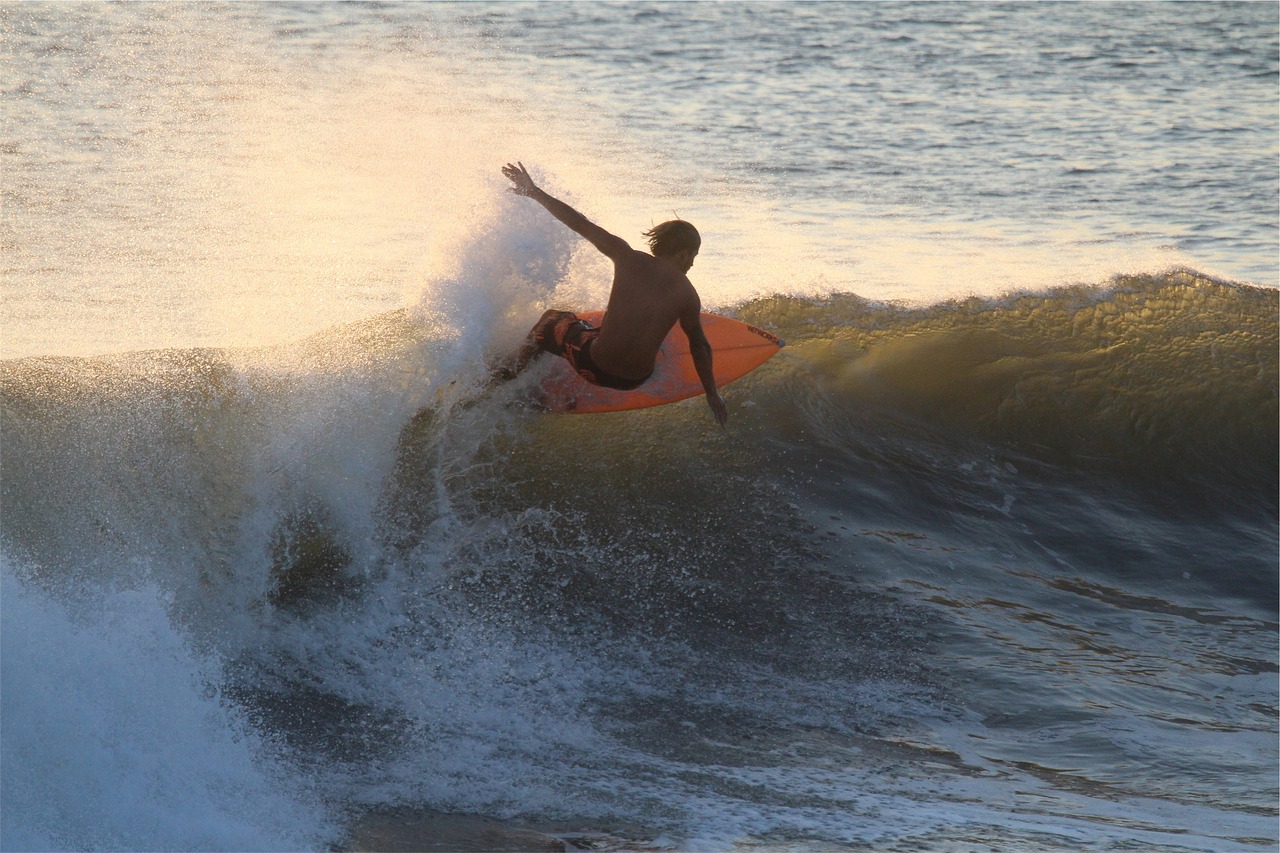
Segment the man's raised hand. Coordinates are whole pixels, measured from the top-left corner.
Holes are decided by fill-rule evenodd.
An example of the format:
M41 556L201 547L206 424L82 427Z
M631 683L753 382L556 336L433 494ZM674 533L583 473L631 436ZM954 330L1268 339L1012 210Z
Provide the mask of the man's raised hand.
M503 174L514 183L510 191L518 195L530 196L537 188L528 172L523 165L517 161L517 165L507 164L502 168Z

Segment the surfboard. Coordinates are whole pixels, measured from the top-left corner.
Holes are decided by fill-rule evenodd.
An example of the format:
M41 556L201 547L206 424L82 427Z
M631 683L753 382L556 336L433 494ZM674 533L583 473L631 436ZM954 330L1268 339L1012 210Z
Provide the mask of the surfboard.
M630 391L622 391L596 386L582 379L563 358L555 358L552 370L541 382L537 396L538 402L551 412L581 414L625 411L668 404L705 393L689 351L688 339L677 323L668 334L659 351L653 375L640 387ZM722 387L754 370L778 352L785 342L768 332L735 319L703 312L701 318L702 326L713 350L713 368L717 385ZM580 312L579 317L597 326L602 322L604 311Z

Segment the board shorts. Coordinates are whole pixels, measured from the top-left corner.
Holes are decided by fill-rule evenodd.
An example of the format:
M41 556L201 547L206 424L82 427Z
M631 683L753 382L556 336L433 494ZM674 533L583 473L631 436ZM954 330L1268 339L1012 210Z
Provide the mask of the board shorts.
M591 357L591 346L602 331L568 311L547 311L534 330L535 340L544 351L565 358L579 375L589 383L599 386L624 391L633 390L648 380L649 376L636 380L617 377L599 368Z

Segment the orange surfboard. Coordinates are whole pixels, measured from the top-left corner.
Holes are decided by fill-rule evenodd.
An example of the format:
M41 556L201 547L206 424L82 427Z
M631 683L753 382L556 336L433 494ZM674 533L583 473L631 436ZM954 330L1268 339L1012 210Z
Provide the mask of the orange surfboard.
M630 391L621 391L593 385L580 377L563 358L555 358L552 372L540 384L539 402L550 411L560 413L594 413L624 411L667 404L702 394L703 389L690 354L688 339L677 323L668 334L659 351L653 375L640 387ZM713 350L713 365L717 386L723 386L745 375L768 360L783 346L784 342L768 332L734 319L703 313L701 317L702 326ZM604 311L580 312L580 317L596 326L601 324Z

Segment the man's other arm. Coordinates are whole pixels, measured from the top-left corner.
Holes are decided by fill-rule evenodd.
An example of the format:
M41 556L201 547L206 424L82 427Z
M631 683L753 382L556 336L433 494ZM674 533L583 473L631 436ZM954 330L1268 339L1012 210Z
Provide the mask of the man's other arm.
M728 415L726 405L718 392L713 369L713 351L702 327L700 316L700 301L695 294L690 306L680 317L680 324L689 341L691 355L698 375L703 385L708 403L718 424L723 427L727 423Z

